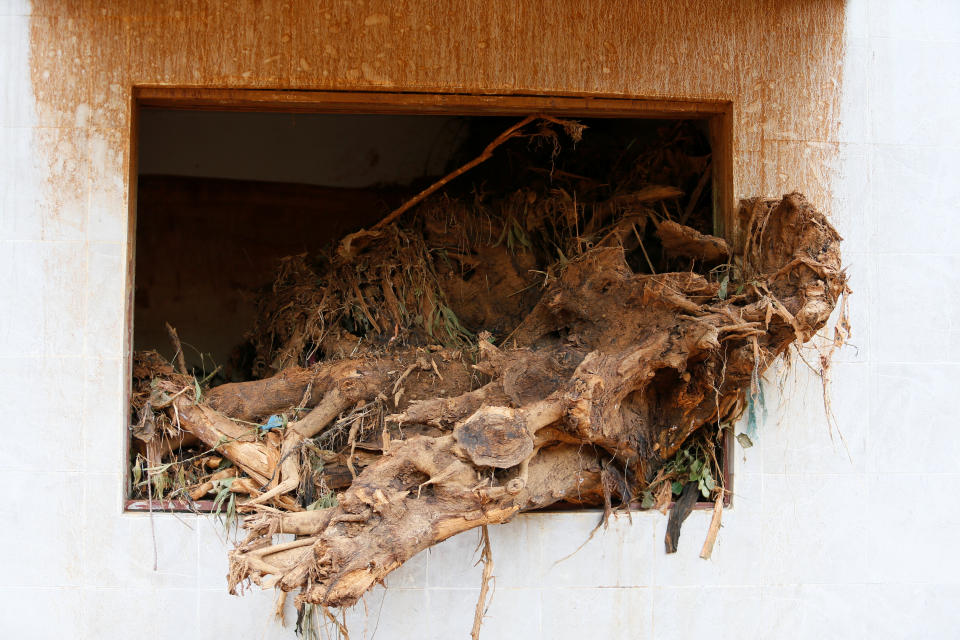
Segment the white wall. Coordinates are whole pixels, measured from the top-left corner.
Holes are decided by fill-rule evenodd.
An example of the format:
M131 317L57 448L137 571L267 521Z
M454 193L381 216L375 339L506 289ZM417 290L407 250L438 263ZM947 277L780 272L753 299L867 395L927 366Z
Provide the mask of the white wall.
M663 554L664 517L646 513L617 521L565 563L553 563L582 544L597 514L529 515L491 530L498 585L484 630L485 638L759 638L953 638L960 622L960 569L955 542L960 536L960 510L953 506L960 448L954 400L960 364L960 218L956 162L960 133L956 120L960 91L960 3L852 1L849 5L841 152L834 188L834 219L844 234L853 289L854 343L835 364L833 404L847 447L830 438L815 378L800 367L784 379L783 400L762 427L757 447L736 453L736 506L727 513L712 561L697 558L709 515L698 511L687 520L677 555ZM36 121L30 97L27 3L0 0L0 403L4 417L0 456L0 549L4 550L0 583L0 638L156 638L291 637L268 621L271 595L251 594L240 600L225 594L226 549L217 524L205 518L159 515L152 518L158 545L157 571L153 570L152 520L145 514L121 514L124 373L122 367L126 213L115 176L85 182L54 204L43 200L35 149L58 131ZM410 562L352 614L354 638L445 638L468 636L481 571L472 565L475 535L465 533ZM104 167L106 148L93 137L61 140L60 145L80 145Z

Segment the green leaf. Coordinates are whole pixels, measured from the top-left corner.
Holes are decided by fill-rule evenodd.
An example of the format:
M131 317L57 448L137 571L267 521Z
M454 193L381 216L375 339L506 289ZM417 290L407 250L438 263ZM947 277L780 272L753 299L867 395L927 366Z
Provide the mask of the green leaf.
M672 491L674 495L680 495L683 489L683 483L676 481L672 481Z
M232 495L230 489L231 486L235 478L225 478L213 481L214 487L217 491L213 504L213 512L218 515L220 514L225 501Z
M147 471L153 474L162 474L166 472L174 463L170 462L172 463L167 463L159 465L155 467L147 467Z
M718 291L718 295L719 299L723 300L727 298L729 281L729 275L725 275L721 281Z
M649 509L653 507L655 503L654 498L652 491L643 491L642 496L641 509Z
M165 492L169 484L167 475L163 472L152 475L153 490L155 494L155 499L160 500L164 499Z
M701 493L704 498L709 498L715 486L715 484L709 469L705 469L703 477L698 481L698 487Z
M336 495L332 490L323 495L317 500L306 507L307 511L319 510L336 506L338 505Z
M515 230L515 234L517 238L521 245L528 249L532 249L532 245L523 230L520 226L516 219L513 219L513 225Z
M227 514L225 526L228 531L231 527L231 526L237 517L236 508L236 494L231 493L227 507Z
M699 480L702 476L702 472L704 468L704 461L697 459L691 463L690 478L691 481Z

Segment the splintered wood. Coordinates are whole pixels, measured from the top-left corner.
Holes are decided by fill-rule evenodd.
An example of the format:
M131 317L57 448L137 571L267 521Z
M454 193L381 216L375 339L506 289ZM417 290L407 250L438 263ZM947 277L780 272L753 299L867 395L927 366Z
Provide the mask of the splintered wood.
M262 303L251 341L254 379L202 389L195 379L148 355L139 355L133 407L148 440L161 431L197 439L223 462L200 473L193 494L233 492L248 535L230 554L229 587L235 591L249 582L296 592L298 605L349 606L412 556L457 533L506 521L521 512L563 503L594 505L631 504L647 491L658 507L670 502L666 464L698 434L713 434L742 413L752 381L793 344L809 340L826 322L846 287L839 251L840 237L823 215L800 194L741 202L739 239L711 235L708 189L709 152L619 149L620 159L604 166L605 175L590 175L589 131L584 134L583 161L552 169L550 164L570 135L581 134L571 123L531 116L493 139L474 166L498 192L483 194L480 180L457 191L460 168L382 224L353 234L321 256L288 258ZM497 147L509 150L516 165L531 148L545 152L547 171L494 170L487 159ZM712 493L716 505L704 556L709 557L720 523L723 490L683 481L680 501L686 511L701 492ZM664 135L682 144L690 135L678 129ZM294 541L274 543L277 533L295 534ZM235 473L213 477L228 462Z

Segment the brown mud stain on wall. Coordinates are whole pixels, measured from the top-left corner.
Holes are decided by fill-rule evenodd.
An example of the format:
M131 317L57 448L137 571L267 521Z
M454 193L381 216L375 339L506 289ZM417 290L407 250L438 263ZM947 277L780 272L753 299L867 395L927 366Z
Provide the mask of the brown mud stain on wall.
M217 87L551 93L731 100L734 106L734 150L742 160L736 175L736 194L777 195L790 186L800 188L815 199L826 194L824 184L790 184L798 179L785 174L794 161L819 162L834 151L821 143L836 142L844 25L843 0L821 1L704 2L697 0L652 2L566 1L516 3L507 1L450 6L425 2L331 3L327 6L280 2L190 2L179 8L161 2L57 2L38 0L34 5L31 29L31 65L40 126L64 129L71 143L59 145L59 154L77 155L78 170L50 175L58 190L74 188L73 175L91 175L94 188L127 161L131 85L139 84ZM40 141L53 156L58 152L57 139ZM112 153L88 154L90 148L105 147ZM803 181L818 178L801 172ZM108 164L85 168L91 161Z
M199 0L187 3L36 0L31 17L31 69L38 127L35 138L38 165L45 172L39 213L46 235L125 244L127 265L133 265L133 225L129 211L137 187L132 179L133 85L241 88L551 94L729 101L733 105L733 197L778 196L797 188L828 214L831 208L830 170L837 156L844 17L844 0L805 1L765 0L756 2L685 0L650 2L579 0L499 1L452 6L431 2L394 1L308 3L243 0L227 3Z

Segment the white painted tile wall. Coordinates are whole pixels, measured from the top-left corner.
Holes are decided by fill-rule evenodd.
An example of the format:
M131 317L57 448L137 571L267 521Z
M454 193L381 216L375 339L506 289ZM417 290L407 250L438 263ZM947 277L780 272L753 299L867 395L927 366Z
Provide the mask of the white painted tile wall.
M954 166L960 143L960 4L952 0L909 2L850 0L839 166L832 176L835 221L845 236L852 283L853 344L840 354L834 369L833 405L845 446L824 421L818 380L802 368L786 375L783 394L769 383L770 414L756 447L736 453L736 496L710 562L697 557L709 516L701 511L689 517L677 555L663 554L664 517L653 513L617 520L569 559L556 562L579 546L595 523L597 514L529 515L491 531L498 584L484 629L485 638L850 638L955 638L960 621L959 511L951 504L960 476L960 437L954 403L960 364L960 185ZM154 571L150 517L120 512L123 408L122 322L126 227L120 160L108 156L104 133L86 130L86 112L76 114L74 128L39 128L30 101L27 1L3 0L0 4L0 401L7 433L0 451L0 548L7 550L0 585L0 638L126 638L292 637L269 620L273 596L253 592L241 600L225 594L226 542L216 523L192 517L155 515L158 570ZM474 533L441 544L403 567L348 615L354 638L444 638L468 636L481 570L473 564ZM84 146L95 166L55 203L40 201L43 172L32 152L40 139Z

